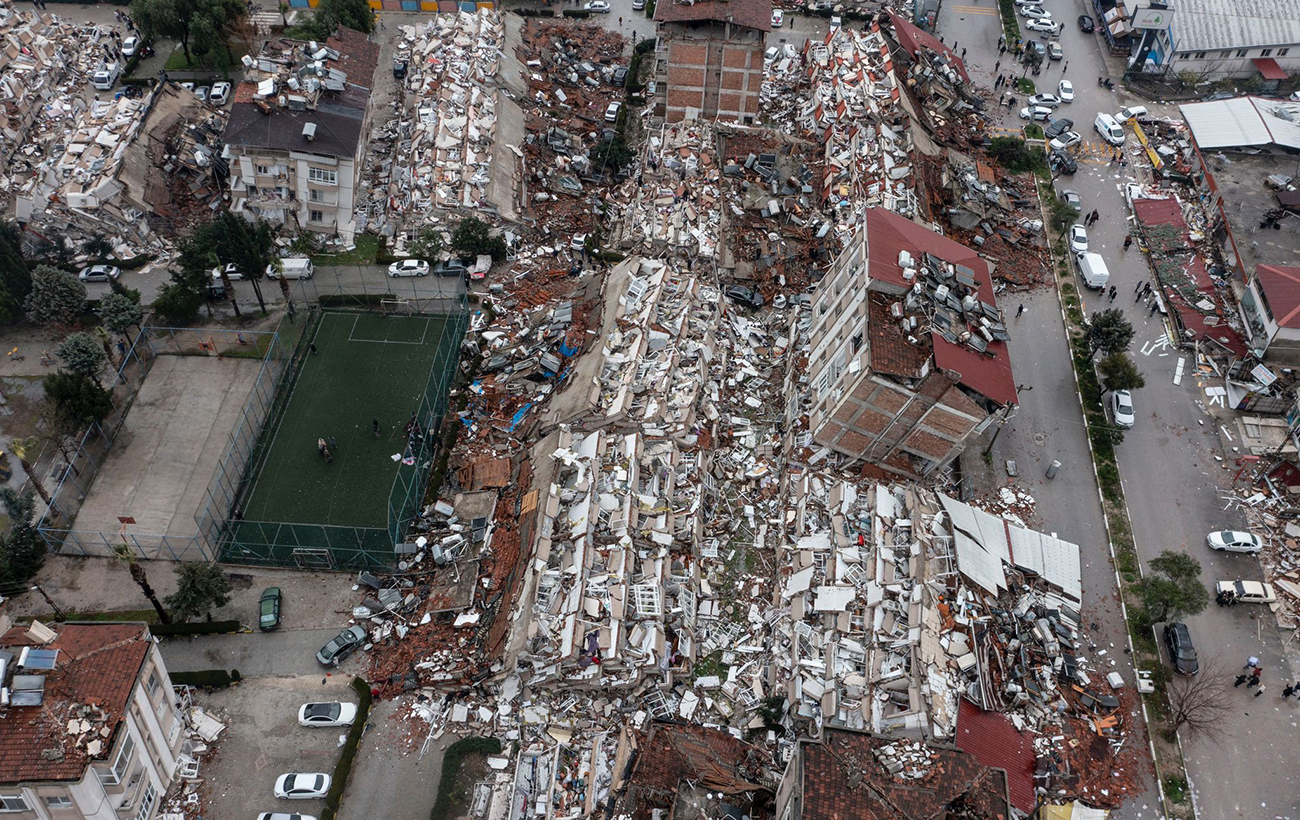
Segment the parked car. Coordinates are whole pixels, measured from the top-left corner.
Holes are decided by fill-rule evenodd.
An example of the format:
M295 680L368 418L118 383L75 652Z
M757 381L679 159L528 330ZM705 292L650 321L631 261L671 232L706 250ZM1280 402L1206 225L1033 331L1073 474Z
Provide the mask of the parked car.
M228 279L232 281L240 281L246 278L234 263L229 263L224 266L224 271ZM222 267L214 267L212 270L212 279L216 282L222 282Z
M1212 532L1207 535L1207 543L1210 548L1223 551L1245 553L1256 553L1262 550L1263 542L1259 536L1251 533L1230 530Z
M589 12L594 13L609 13L611 9L610 4L604 0L592 0L583 7Z
M391 264L388 269L388 275L391 277L422 277L428 275L430 271L430 266L428 262L424 260L412 259L405 259Z
M276 812L264 812L258 815L257 820L318 820L313 816L296 813Z
M323 773L287 773L280 776L277 780L274 788L276 797L284 799L307 799L322 798L328 793L331 780L331 776Z
M368 635L364 627L354 624L343 631L318 651L317 660L323 665L335 665L364 642Z
M218 82L213 85L209 97L209 101L216 106L224 105L229 98L232 88L231 83L227 82Z
M764 302L763 296L753 289L748 287L737 285L733 285L726 288L725 295L732 300L751 307L761 307Z
M1070 207L1077 213L1082 212L1081 199L1077 191L1070 189L1066 189L1061 191L1061 197L1069 207Z
M1026 22L1025 29L1051 35L1055 35L1059 34L1061 28L1060 24L1048 19L1038 18L1040 19L1031 19Z
M1131 392L1127 390L1120 390L1111 392L1111 407L1114 424L1119 427L1127 429L1132 428L1135 422L1135 412L1132 402Z
M1051 108L1055 108L1060 106L1062 102L1061 98L1055 95L1049 94L1036 94L1028 98L1027 103L1031 106L1042 106Z
M1234 602L1268 604L1276 601L1276 594L1271 584L1258 582L1237 580L1238 581L1218 581L1216 587L1216 595L1220 594L1231 595Z
M121 52L122 56L128 58L132 57L140 50L140 41L138 37L133 36L122 39Z
M1046 57L1047 50L1045 44L1037 40L1029 40L1023 43L1023 45L1026 51L1035 51L1042 57Z
M612 75L611 82L616 87L623 87L626 85L628 74L628 67L624 66L617 66Z
M259 604L259 628L263 631L270 631L278 628L281 621L281 610L282 596L280 588L275 587L265 589L261 596Z
M1044 134L1047 139L1052 139L1069 130L1074 124L1072 119L1066 118L1058 118L1052 120L1044 129Z
M1070 250L1075 253L1083 253L1088 251L1088 239L1086 229L1082 224L1073 224L1069 230L1069 242Z
M1127 122L1134 119L1145 118L1148 114L1148 109L1143 106L1138 105L1122 107L1114 116L1116 120L1121 123Z
M200 101L206 102L208 100L210 93L210 86L198 86L192 91Z
M394 59L392 71L394 78L399 81L404 80L407 75L408 68L408 64L406 60Z
M492 262L492 257L487 254L478 254L473 265L468 268L466 274L468 279L476 281L485 278L491 268Z
M1053 41L1048 44L1048 55L1051 61L1060 61L1064 58L1063 49L1060 43L1056 41Z
M1039 6L1025 6L1020 9L1020 14L1030 20L1051 20L1051 14Z
M459 259L454 258L452 259L438 262L433 268L434 275L441 277L463 277L467 275L468 269L466 265Z
M79 280L83 282L105 282L111 279L119 279L121 272L117 266L99 264L89 266L82 269L78 275Z
M1058 95L1063 103L1073 102L1075 95L1072 83L1068 80L1062 79L1058 85Z
M1078 167L1075 159L1063 151L1052 151L1049 157L1049 166L1052 171L1058 174L1072 175L1077 172Z
M1079 144L1082 140L1081 135L1073 131L1067 131L1050 140L1049 147L1054 150L1065 150Z
M777 9L772 11L771 18L771 28L779 28L783 26L784 17L783 10Z
M1200 670L1196 651L1193 645L1188 628L1185 623L1175 622L1166 625L1164 631L1165 640L1174 669L1177 674L1188 676L1193 676Z
M1095 29L1094 21L1089 15L1080 15L1077 20L1078 26L1081 32L1086 33L1092 33Z
M610 102L605 112L604 118L606 122L615 123L622 107L622 102Z
M584 251L587 239L587 234L576 234L571 238L570 245L570 250L576 253L580 253Z
M354 704L338 702L310 702L300 707L298 721L300 725L314 727L349 726L353 723L357 713L357 708Z
M1019 113L1020 119L1043 122L1047 121L1051 116L1053 112L1051 108L1040 106L1023 107Z
M1094 128L1108 143L1118 146L1125 145L1125 133L1114 117L1105 113L1100 113L1095 117Z
M646 5L646 0L633 0L632 5L633 10L644 10Z

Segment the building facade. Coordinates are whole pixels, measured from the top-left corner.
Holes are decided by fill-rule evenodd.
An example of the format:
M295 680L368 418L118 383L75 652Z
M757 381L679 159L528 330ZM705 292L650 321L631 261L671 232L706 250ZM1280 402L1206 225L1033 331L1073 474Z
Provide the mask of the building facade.
M1145 71L1167 71L1171 76L1186 72L1195 74L1199 81L1258 76L1266 83L1275 83L1300 71L1300 14L1292 0L1260 0L1247 4L1224 0L1179 0L1170 4L1168 27L1157 32ZM1139 15L1144 9L1130 10Z
M237 88L224 136L230 168L231 210L251 220L261 219L288 228L338 236L348 244L359 230L355 210L355 200L370 121L370 95L378 59L378 45L359 32L342 27L322 46L313 51L312 44L283 38L268 42Z
M810 428L815 444L911 478L922 477L957 457L971 437L979 435L1018 401L1005 343L1009 337L996 306L988 265L973 251L895 213L869 208L862 228L837 259L814 293L808 369L811 385Z
M158 815L160 804L180 765L184 736L182 718L175 706L171 682L159 651L145 624L62 624L56 632L38 623L30 627L13 627L0 638L0 672L3 676L5 709L0 715L0 812L19 820L150 820Z
M771 30L772 8L770 0L710 0L689 4L673 0L656 5L655 18L658 25L658 40L656 48L656 112L662 114L667 122L704 118L752 124L758 115L763 76L766 35Z

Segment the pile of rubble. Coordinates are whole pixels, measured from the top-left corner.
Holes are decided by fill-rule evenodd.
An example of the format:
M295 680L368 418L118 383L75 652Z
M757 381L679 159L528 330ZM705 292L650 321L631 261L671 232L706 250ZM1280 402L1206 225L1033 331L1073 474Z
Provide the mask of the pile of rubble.
M200 776L201 763L210 760L217 753L216 744L227 725L194 701L194 687L179 685L174 687L175 702L185 736L178 758L177 777L167 795L163 798L160 816L173 820L200 820L204 813L205 779Z

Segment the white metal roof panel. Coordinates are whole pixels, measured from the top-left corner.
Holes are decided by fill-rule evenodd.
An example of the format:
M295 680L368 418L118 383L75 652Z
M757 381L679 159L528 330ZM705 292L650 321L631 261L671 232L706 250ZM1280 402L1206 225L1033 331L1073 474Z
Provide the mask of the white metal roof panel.
M1222 49L1252 48L1300 43L1300 20L1294 0L1179 0L1176 7L1172 31L1177 52Z
M1265 145L1272 142L1272 138L1260 114L1245 96L1231 99L1181 105L1180 109L1199 147L1203 150L1225 147L1235 147Z
M996 595L1007 587L1001 561L989 553L977 542L960 531L955 534L955 544L959 571L976 584L991 594Z

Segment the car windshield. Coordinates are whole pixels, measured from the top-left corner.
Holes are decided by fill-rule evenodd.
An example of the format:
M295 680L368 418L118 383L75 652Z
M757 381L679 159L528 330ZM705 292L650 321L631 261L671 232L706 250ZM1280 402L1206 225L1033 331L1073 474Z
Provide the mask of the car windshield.
M1117 405L1120 411L1126 413L1131 413L1133 408L1130 402L1125 397L1120 397L1117 401Z
M320 717L327 718L332 720L337 718L341 710L340 704L336 703L319 703L312 704L308 711L308 717Z

